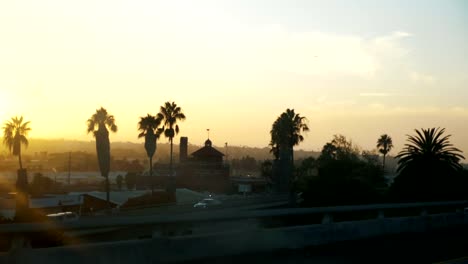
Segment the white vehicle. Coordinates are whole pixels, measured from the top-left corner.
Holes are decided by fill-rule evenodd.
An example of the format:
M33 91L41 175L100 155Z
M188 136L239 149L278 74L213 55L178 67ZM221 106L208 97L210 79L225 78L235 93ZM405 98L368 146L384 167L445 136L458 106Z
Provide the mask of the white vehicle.
M72 212L60 212L62 213L49 214L46 216L50 219L59 222L63 222L63 223L67 222L71 222L78 221L78 217L79 218L77 214Z
M193 207L196 208L207 208L216 205L220 205L221 203L221 202L212 198L204 198L204 199L196 203Z

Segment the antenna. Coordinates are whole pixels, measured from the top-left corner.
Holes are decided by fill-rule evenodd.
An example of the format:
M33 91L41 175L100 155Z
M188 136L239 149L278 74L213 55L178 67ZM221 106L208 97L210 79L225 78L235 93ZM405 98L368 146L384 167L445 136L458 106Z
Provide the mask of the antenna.
M226 154L226 163L229 163L228 146L228 142L225 142Z

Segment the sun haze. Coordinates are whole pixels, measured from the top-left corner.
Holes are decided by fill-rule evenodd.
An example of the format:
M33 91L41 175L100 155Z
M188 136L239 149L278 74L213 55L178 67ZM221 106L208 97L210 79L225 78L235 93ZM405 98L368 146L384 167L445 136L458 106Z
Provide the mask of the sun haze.
M137 123L140 116L157 113L164 102L173 100L182 108L188 119L180 124L181 135L188 136L191 143L202 145L209 127L214 144L246 145L260 147L268 146L270 126L279 114L289 107L308 118L310 130L300 148L318 150L337 133L344 134L365 149L374 149L378 137L385 132L393 137L396 152L403 147L405 136L416 128L445 127L456 147L468 152L468 27L468 4L464 1L362 1L350 3L338 1L154 1L3 1L0 5L0 117L3 121L18 114L31 121L31 137L93 140L86 132L86 121L101 105L115 116L119 132L110 136L112 141L138 141Z

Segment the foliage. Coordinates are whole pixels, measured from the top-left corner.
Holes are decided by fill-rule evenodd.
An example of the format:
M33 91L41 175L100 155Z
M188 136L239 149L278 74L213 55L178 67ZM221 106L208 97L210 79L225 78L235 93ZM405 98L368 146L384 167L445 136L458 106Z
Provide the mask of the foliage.
M110 151L109 130L113 132L117 132L117 127L115 123L115 119L113 115L108 114L107 110L102 107L96 110L96 113L93 114L90 119L87 120L87 132L90 133L92 132L96 140L96 150L98 158L99 167L102 175L106 180L106 199L109 204L109 182L108 177L110 169L110 163L111 159L110 155Z
M297 145L304 140L304 138L301 133L309 131L309 128L307 124L307 119L299 114L295 114L294 109L286 109L275 121L272 126L270 133L271 137L270 145L271 147L271 151L275 157L275 159L278 159L282 148L286 151L290 151L293 155L292 148Z
M174 102L165 102L165 104L160 107L160 111L156 117L163 122L164 126L164 133L165 137L170 139L169 140L172 142L173 137L179 133L179 127L177 124L178 121L182 121L186 119L186 117L181 108Z
M100 170L102 176L107 178L109 173L110 167L110 152L109 129L113 132L117 132L117 125L116 127L114 116L108 114L107 110L101 107L101 108L97 110L87 122L88 125L87 132L90 133L92 132L94 137L96 138L96 148Z
M386 155L390 152L393 147L393 145L392 138L386 134L384 134L378 139L377 143L377 147L380 153L383 154L383 161L382 166L385 171L385 163Z
M302 192L306 190L307 188L308 182L314 177L318 176L317 164L317 160L311 156L300 161L299 165L295 167L295 180L294 189L298 191L298 192Z
M459 162L464 158L460 150L454 147L449 141L450 135L444 135L445 129L432 128L428 129L415 130L416 136L408 135L407 143L404 148L396 157L399 158L398 175L395 180L391 190L392 197L396 199L410 201L421 201L434 200L457 199L466 197L466 177Z
M140 117L140 121L138 124L138 130L140 131L139 138L143 137L145 138L145 142L144 146L149 160L150 170L150 177L153 176L153 162L152 160L156 150L157 146L157 140L164 129L158 129L161 123L162 119L161 115L156 116L152 116L148 113L146 117ZM154 194L154 187L151 183L151 190ZM150 180L153 182L153 179Z
M128 172L125 176L125 182L127 189L127 190L131 190L135 189L137 178L137 174L133 172Z
M260 170L261 176L265 178L267 181L268 187L271 188L272 188L273 180L273 162L270 160L264 160L260 165Z
M349 178L343 178L338 181L328 178L319 176L311 179L307 182L306 192L305 190L303 196L304 199L303 206L331 206L340 205L363 204L379 203L384 200L382 193L372 186L357 179Z
M140 117L140 120L138 124L138 129L140 133L137 138L145 137L145 149L147 153L148 158L152 159L152 158L155 153L157 146L156 142L162 132L162 129L157 129L160 125L162 120L161 120L160 116L156 117L149 114L145 117Z
M399 164L398 171L400 172L414 165L420 165L421 162L428 164L434 162L447 167L447 169L458 170L462 169L460 163L460 159L464 159L463 155L461 155L461 151L453 146L449 141L451 135L443 136L445 129L434 128L428 129L415 130L417 135L415 136L408 135L407 143L404 148L396 157L400 159L398 163Z
M23 169L21 157L21 145L28 146L28 141L26 137L31 129L29 126L30 122L23 122L23 116L19 117L13 117L10 121L6 122L3 128L3 143L9 150L13 155L18 156L19 161L20 169Z
M296 171L297 179L296 186L297 190L303 192L304 204L310 206L340 205L347 204L372 203L378 202L382 200L382 194L381 190L386 186L381 166L379 165L374 153L366 151L359 155L359 148L355 145L343 135L335 135L332 141L325 144L322 153L317 160L310 158L303 161Z
M240 159L232 159L231 162L231 166L233 170L238 170L251 172L254 171L258 171L258 165L256 159L247 155L248 156L244 156Z
M163 129L165 137L169 138L170 144L170 172L173 176L173 139L175 135L179 133L179 127L177 123L178 121L182 121L186 119L186 117L181 108L174 102L165 102L165 104L160 107L160 111L157 116L164 124ZM175 192L175 186L170 186L168 189Z

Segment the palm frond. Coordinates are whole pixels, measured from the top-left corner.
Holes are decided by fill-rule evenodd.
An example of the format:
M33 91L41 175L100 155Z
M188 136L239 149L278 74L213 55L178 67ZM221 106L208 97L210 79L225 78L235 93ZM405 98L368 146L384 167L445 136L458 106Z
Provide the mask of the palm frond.
M453 146L449 141L450 135L443 135L446 129L432 128L428 129L415 130L416 135L407 135L407 139L408 143L405 144L403 150L395 157L399 159L398 163L399 165L397 170L400 172L404 170L413 164L419 163L424 164L438 163L456 170L461 169L460 160L464 158L461 151Z

